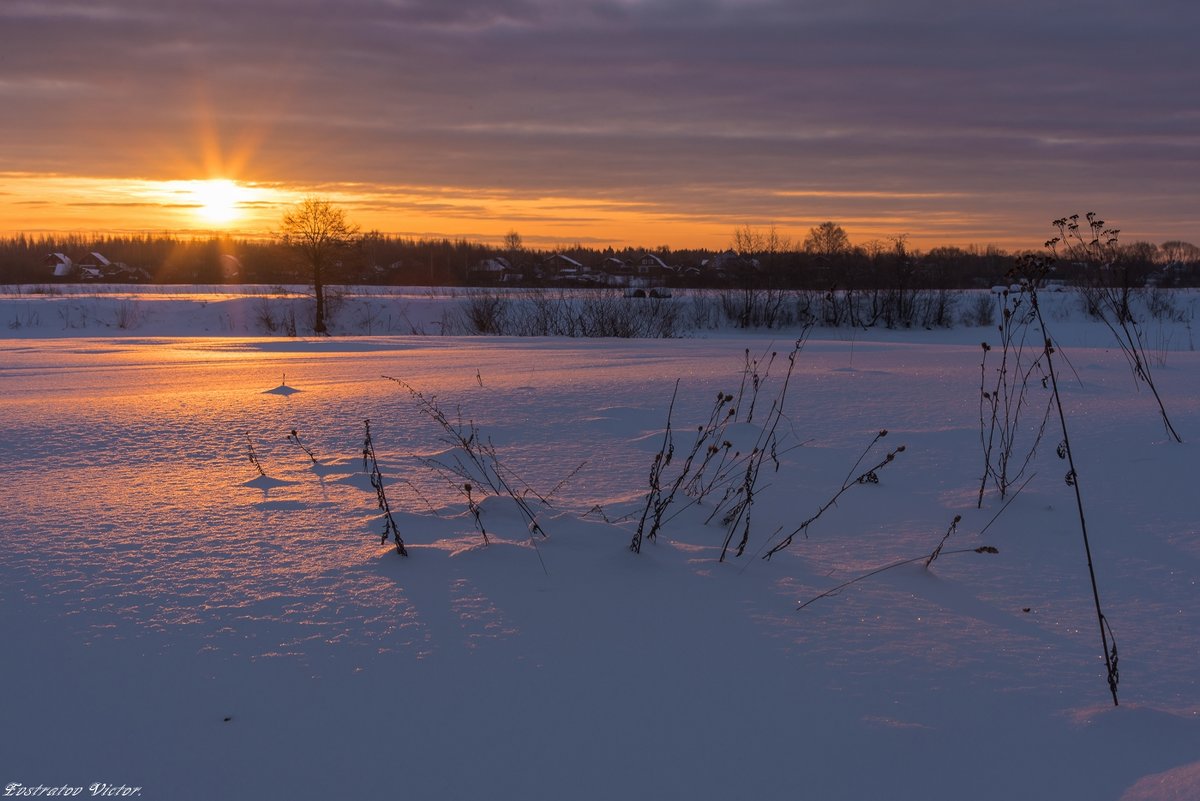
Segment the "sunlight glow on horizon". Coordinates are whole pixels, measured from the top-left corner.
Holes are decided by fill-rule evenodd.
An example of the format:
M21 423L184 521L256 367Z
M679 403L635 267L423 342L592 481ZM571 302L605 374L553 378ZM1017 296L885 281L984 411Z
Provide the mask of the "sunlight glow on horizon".
M563 193L545 194L494 187L397 185L339 182L305 185L217 177L186 179L107 178L24 172L0 172L0 235L171 235L185 238L219 236L253 239L274 238L285 210L307 195L318 195L345 209L350 220L366 232L413 239L451 239L498 246L509 231L518 231L529 248L554 249L573 246L725 250L737 229L774 227L798 247L810 229L829 219L842 226L856 246L907 234L910 247L924 249L946 245L965 247L991 245L1012 249L1036 248L1045 240L1046 231L988 230L995 222L965 212L925 207L922 200L927 194L813 189L785 192L789 201L779 208L761 204L762 199L780 191L761 193L743 188L723 193L725 209L707 206L704 198L684 197L678 207L651 197L593 197Z
M212 223L223 225L233 222L242 216L242 202L247 193L240 185L228 179L217 178L204 181L192 182L191 193L199 204L197 214L202 218Z

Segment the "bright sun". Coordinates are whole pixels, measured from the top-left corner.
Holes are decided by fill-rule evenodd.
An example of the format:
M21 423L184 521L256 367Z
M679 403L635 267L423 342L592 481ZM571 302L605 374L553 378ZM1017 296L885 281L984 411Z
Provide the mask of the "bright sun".
M243 193L242 188L233 181L225 179L211 179L195 182L192 193L198 205L197 214L209 222L215 224L228 224L241 216L242 210L240 204Z

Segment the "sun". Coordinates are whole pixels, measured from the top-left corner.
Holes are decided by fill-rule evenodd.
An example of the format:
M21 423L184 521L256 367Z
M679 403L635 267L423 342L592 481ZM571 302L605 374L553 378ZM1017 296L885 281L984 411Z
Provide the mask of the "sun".
M197 206L196 213L207 222L220 225L227 224L236 220L242 215L241 201L244 193L242 188L236 182L226 179L211 179L194 182L191 193Z

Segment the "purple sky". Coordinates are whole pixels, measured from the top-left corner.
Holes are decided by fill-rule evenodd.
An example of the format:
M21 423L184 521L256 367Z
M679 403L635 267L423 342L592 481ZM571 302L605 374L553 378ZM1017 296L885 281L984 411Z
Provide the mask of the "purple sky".
M0 18L0 211L23 221L34 206L4 205L5 186L50 175L159 180L229 177L308 192L354 191L354 211L383 231L491 238L516 228L532 243L540 240L720 246L738 225L775 225L795 239L826 218L842 223L856 242L903 231L917 243L1041 245L1055 217L1095 209L1132 239L1200 241L1200 45L1200 6L1187 1L950 3L940 0L740 1L354 0L2 0ZM53 201L37 210L53 229Z

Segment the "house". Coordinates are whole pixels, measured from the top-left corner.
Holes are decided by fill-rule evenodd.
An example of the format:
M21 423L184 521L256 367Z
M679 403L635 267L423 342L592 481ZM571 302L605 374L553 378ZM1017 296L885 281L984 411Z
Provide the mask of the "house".
M604 259L599 268L600 271L609 275L629 275L635 271L632 266L624 260L615 256L609 256Z
M68 256L57 252L48 254L42 262L53 270L53 277L61 279L71 279L83 281L103 280L115 282L147 282L153 278L145 269L130 266L122 262L113 262L99 252L94 251L87 254L86 260L76 263Z
M505 257L496 256L484 260L469 268L467 276L468 283L482 285L506 282L506 277L515 273L509 261Z
M650 253L646 253L639 259L635 265L635 269L638 275L646 277L662 277L675 272L673 268L669 266L658 256Z
M612 287L623 287L628 286L635 281L636 269L634 265L616 256L609 256L604 259L596 270L595 277L596 283Z
M758 260L751 257L741 255L730 249L703 261L700 266L700 271L707 276L719 278L727 278L751 272L756 272L761 268Z
M55 252L46 255L43 261L44 266L51 268L53 277L62 279L72 277L75 272L75 266L72 260L64 254L59 252Z
M114 266L111 261L98 252L92 251L87 256L87 261L81 262L78 266L80 280L99 280L103 278L113 278Z
M583 264L565 255L556 253L543 260L541 267L542 275L548 278L557 278L561 280L575 280L588 271Z

